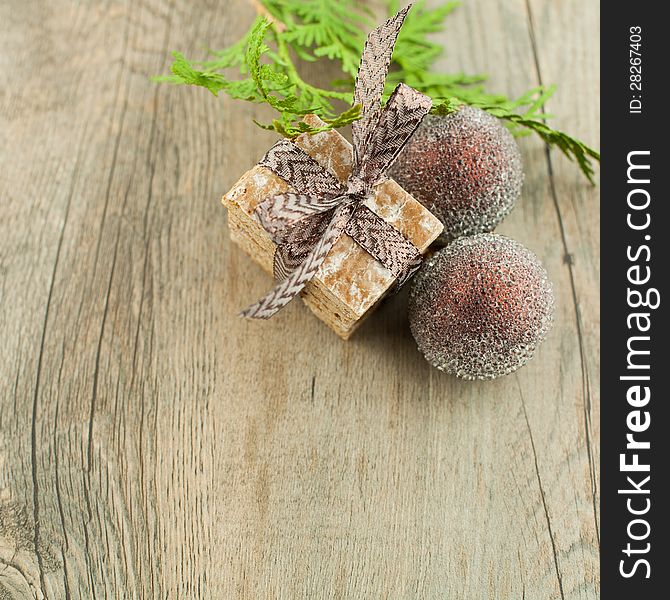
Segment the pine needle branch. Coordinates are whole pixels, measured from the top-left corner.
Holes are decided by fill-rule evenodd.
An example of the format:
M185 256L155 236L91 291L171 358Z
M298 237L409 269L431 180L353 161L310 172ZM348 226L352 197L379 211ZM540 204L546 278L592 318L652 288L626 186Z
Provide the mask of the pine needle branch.
M353 84L366 34L375 24L372 15L361 6L359 0L254 0L259 9L259 16L241 39L224 50L210 52L210 59L201 62L190 61L178 52L173 53L171 75L155 77L155 81L203 87L215 95L224 92L230 97L270 105L279 115L269 123L256 123L290 139L302 133L312 133L345 126L360 118L360 107L355 106L341 112L336 111L336 103L352 104ZM515 135L536 134L551 147L556 147L577 164L589 181L594 182L594 162L600 159L599 153L568 134L552 129L546 122L552 117L543 109L556 88L534 88L515 99L488 92L484 86L487 78L485 74L442 73L435 70L435 62L444 52L443 47L432 40L432 34L443 31L445 20L460 3L451 1L430 9L423 0L417 0L406 20L397 42L387 83L386 96L402 81L433 98L433 113L450 114L464 104L476 106L503 120ZM342 74L331 89L314 86L301 76L298 63L314 61L326 58L338 66ZM318 114L325 123L324 127L314 128L303 122L303 116L310 113ZM399 0L387 0L388 14L395 14L399 8Z

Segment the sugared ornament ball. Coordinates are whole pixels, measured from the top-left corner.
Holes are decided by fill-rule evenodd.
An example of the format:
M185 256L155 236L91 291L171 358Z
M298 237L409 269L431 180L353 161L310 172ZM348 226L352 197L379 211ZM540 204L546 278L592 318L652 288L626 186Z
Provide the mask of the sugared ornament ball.
M518 147L513 137L498 119L478 108L466 106L447 116L428 115L398 157L388 174L433 213L444 225L442 240L491 231L513 208L520 194L523 181L522 163Z
M465 379L493 379L513 372L530 359L552 323L554 303L552 287L544 267L532 252L516 241L501 235L487 233L458 239L429 258L414 278L409 299L409 320L412 333L419 349L434 367Z

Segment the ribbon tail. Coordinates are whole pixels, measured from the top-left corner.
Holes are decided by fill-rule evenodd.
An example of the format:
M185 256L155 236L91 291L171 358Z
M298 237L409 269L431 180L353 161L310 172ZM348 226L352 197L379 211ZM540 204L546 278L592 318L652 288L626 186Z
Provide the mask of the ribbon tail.
M377 117L394 47L399 33L411 4L386 22L372 31L367 37L360 63L355 85L354 96L354 104L360 104L363 117L352 124L352 136L354 152L354 172L358 171L362 162L367 141L376 125Z
M295 240L282 243L276 246L273 261L273 274L276 280L280 281L288 277L307 257L327 228L332 217L332 213L328 218L318 223L318 228L315 228L313 233L305 232L306 235Z
M281 281L287 278L307 257L308 253L302 252L291 245L286 244L277 246L274 253L273 262L273 274L276 280Z
M300 292L316 273L331 249L341 236L345 230L354 210L353 204L349 203L339 207L323 235L303 262L283 281L257 302L241 312L242 316L250 318L268 319L285 306Z

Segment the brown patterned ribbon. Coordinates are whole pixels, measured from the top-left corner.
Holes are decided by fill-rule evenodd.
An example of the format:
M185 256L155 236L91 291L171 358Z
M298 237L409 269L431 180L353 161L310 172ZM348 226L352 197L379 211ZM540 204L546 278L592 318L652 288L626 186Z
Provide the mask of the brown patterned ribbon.
M382 109L381 99L395 42L410 5L368 35L360 64L355 86L354 104L361 104L362 118L352 125L354 162L351 175L344 184L302 150L288 140L281 140L271 148L260 163L290 184L293 191L269 197L257 206L255 215L277 246L274 258L274 272L276 277L283 280L272 291L242 312L243 316L254 318L269 318L295 297L316 273L333 246L344 233L351 237L394 275L399 286L410 277L421 263L421 255L418 249L399 232L363 204L364 200L374 194L374 186L384 179L386 171L432 106L430 98L404 84L398 85Z

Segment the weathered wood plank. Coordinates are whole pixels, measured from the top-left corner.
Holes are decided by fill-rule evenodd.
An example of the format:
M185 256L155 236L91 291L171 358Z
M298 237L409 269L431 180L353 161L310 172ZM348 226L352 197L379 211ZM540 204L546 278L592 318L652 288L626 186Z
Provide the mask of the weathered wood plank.
M463 383L429 368L415 349L406 322L404 293L387 302L350 343L341 342L297 302L269 323L238 321L237 310L265 291L270 280L229 240L218 198L272 144L273 135L250 127L258 109L188 89L154 86L146 76L164 71L171 48L196 55L206 43L219 47L237 38L254 14L245 1L173 3L156 0L86 4L62 1L54 5L11 2L0 7L0 33L6 49L0 57L0 327L5 339L0 360L0 597L19 598L303 598L596 598L598 594L598 191L585 185L574 167L530 138L522 141L527 176L523 202L499 230L520 240L540 255L557 287L557 324L537 357L515 376L489 383ZM450 20L444 68L489 71L492 89L518 94L539 81L561 84L549 108L559 125L597 146L598 6L576 2L468 0Z

